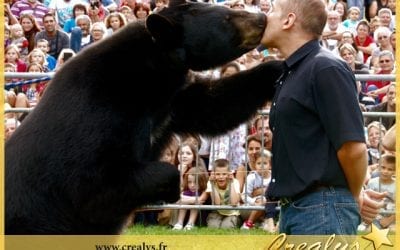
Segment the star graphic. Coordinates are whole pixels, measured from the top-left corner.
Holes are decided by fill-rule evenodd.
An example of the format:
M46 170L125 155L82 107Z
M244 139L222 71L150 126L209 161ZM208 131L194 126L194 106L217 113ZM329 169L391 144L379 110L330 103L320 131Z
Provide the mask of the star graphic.
M363 238L373 242L374 248L374 249L378 250L381 245L393 246L393 245L387 237L387 235L389 231L389 229L381 229L377 228L372 222L371 227L371 232L368 234L361 237Z

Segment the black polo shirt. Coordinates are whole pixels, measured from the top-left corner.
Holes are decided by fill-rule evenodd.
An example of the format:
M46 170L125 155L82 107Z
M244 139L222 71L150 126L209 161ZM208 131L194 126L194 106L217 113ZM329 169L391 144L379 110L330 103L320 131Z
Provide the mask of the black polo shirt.
M365 142L363 122L363 117L358 102L356 84L354 75L346 62L338 58L331 52L320 46L316 39L305 44L287 59L284 64L286 68L283 76L277 81L275 94L270 113L270 127L273 133L272 154L272 177L267 196L272 197L291 197L305 190L316 183L344 187L348 187L346 179L337 157L337 151L346 141L354 141Z

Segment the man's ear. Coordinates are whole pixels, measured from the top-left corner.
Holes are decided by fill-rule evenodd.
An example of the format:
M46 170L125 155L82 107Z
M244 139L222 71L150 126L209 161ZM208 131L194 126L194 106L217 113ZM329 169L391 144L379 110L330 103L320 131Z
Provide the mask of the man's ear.
M286 29L292 27L294 23L297 18L297 16L293 13L289 13L286 18L285 22L284 23L284 27L282 28Z

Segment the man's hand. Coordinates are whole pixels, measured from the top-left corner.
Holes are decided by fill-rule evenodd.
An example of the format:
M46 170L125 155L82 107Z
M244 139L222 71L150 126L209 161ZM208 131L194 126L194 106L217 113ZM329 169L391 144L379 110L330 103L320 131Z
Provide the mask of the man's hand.
M360 213L363 221L369 224L375 219L379 212L380 208L382 208L384 204L383 199L387 194L386 192L382 192L382 193L374 191L369 189L361 192L359 200L358 200L360 208Z

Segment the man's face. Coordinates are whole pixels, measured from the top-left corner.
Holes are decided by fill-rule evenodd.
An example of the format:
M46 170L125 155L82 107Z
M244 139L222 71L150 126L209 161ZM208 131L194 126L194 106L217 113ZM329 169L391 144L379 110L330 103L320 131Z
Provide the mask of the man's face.
M257 132L262 138L263 136L263 140L265 140L265 143L270 142L272 139L272 132L269 126L269 119L267 118L265 119L260 119L258 120L256 126Z
M85 36L89 35L90 29L90 25L88 21L86 20L80 19L79 21L78 19L77 26L79 26L81 29L83 37L84 36Z
M388 27L390 26L391 18L390 14L388 13L381 13L379 16L380 22L381 20L381 25L384 26Z
M46 31L49 32L53 32L55 31L56 23L54 18L49 16L45 18L43 22L44 22L44 26Z
M261 40L261 44L262 44L267 47L272 47L279 48L279 41L276 39L279 35L282 30L281 28L282 26L283 15L282 6L287 3L285 2L288 0L276 0L273 6L270 11L267 15L267 23L265 31L262 39Z
M396 87L392 85L388 88L388 90L386 95L387 97L387 101L389 106L395 106L396 102Z
M340 19L339 15L333 14L329 14L327 18L327 22L330 29L337 29L338 25L340 21Z

